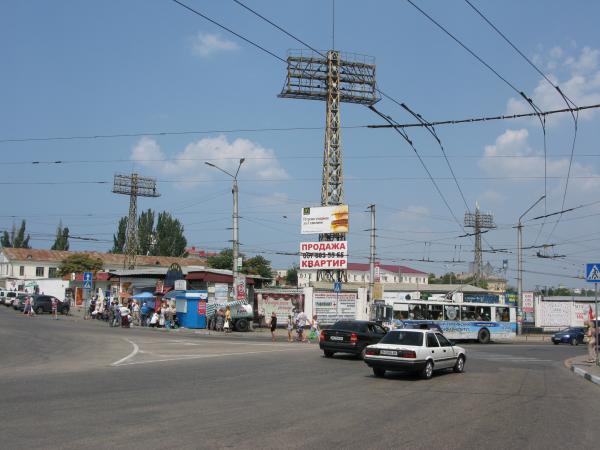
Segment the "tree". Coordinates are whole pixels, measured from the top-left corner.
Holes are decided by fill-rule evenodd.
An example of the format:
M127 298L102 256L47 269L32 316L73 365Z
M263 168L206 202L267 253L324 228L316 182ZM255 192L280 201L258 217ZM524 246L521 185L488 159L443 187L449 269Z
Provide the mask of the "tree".
M61 263L58 270L60 276L64 276L71 273L94 272L97 272L103 269L103 261L99 258L93 258L83 253L76 253L65 258Z
M154 240L154 227L155 213L150 209L146 210L148 211L142 212L138 220L138 253L142 255L148 255L152 253Z
M221 269L232 270L233 258L233 249L223 249L220 253L214 256L209 256L207 259L208 268L209 267L217 269Z
M55 242L51 248L52 250L69 251L69 230L67 226L63 228L61 220L57 228Z
M272 270L270 261L260 255L258 255L244 261L241 272L248 274L260 275L261 277L268 278L272 278Z
M293 286L297 286L298 284L298 274L299 266L297 265L293 265L292 267L287 270L285 279L286 285Z
M186 255L186 251L187 241L184 235L184 228L178 219L174 219L168 212L161 212L158 216L155 233L156 241L150 254L157 256L170 256L181 257Z
M3 247L22 248L30 248L29 244L30 236L28 233L26 238L25 236L26 230L26 224L25 220L22 220L21 224L18 230L17 230L15 225L13 224L11 232L9 233L5 230L2 235L0 242Z
M113 247L110 251L110 253L121 254L124 252L125 243L126 239L127 217L122 217L119 221L116 235L113 235Z

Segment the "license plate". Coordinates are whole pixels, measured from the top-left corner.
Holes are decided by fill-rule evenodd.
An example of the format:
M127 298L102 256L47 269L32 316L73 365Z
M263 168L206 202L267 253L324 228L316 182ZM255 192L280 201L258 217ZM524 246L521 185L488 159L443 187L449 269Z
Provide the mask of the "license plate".
M389 350L380 350L380 355L391 356L397 356L397 351Z
M330 336L330 340L335 341L343 341L343 337L341 336Z

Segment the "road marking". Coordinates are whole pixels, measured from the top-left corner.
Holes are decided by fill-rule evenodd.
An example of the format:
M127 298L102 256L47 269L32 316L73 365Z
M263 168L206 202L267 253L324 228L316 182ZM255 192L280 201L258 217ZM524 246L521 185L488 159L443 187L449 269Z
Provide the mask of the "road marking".
M120 365L126 361L132 358L139 352L139 348L137 344L129 339L124 339L127 341L133 346L133 350L130 354L123 358L111 364L111 366L115 366L115 367Z
M278 352L289 351L289 349L284 349L280 350L256 351L250 352L246 352L224 353L219 354L199 355L180 355L179 357L171 358L166 358L153 360L143 361L137 361L125 363L120 362L134 355L131 355L117 362L112 364L112 366L116 366L137 365L171 361L199 359L222 357L231 356L239 356L255 354L268 353L273 353ZM309 349L297 349L300 350L311 350Z

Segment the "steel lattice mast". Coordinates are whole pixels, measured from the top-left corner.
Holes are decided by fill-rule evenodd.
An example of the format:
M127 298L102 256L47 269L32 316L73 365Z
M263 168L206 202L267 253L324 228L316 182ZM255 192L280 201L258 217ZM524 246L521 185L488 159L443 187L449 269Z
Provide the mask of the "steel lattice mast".
M125 256L124 261L124 268L129 269L135 268L138 245L137 212L137 197L159 197L160 195L157 191L155 178L141 177L136 173L132 173L131 175L115 174L113 188L112 192L118 194L129 195L130 199L129 211L126 230L126 239L124 249Z
M326 101L326 118L321 193L321 206L341 205L344 200L343 165L340 126L340 103L344 102L371 105L378 101L375 79L375 66L373 58L361 55L347 55L331 49L326 55L319 53L296 51L290 52L287 59L288 65L286 83L279 97L318 100ZM317 280L326 280L345 281L345 270L319 270L317 274ZM345 234L341 233L319 234L319 241L345 240Z
M474 229L475 242L474 253L473 271L474 277L474 283L477 284L482 278L482 269L483 265L482 256L482 248L481 239L482 229L491 229L495 228L494 219L492 214L481 214L480 212L478 203L476 203L476 209L474 213L469 212L465 213L464 222L465 227L469 227Z

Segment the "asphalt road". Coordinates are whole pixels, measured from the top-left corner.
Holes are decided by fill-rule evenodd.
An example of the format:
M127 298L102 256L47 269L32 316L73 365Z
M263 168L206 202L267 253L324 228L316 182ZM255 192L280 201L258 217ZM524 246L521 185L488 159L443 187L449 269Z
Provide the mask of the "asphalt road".
M0 447L4 449L95 449L302 448L337 449L434 448L538 449L569 448L590 449L600 447L600 388L571 373L563 366L564 359L584 353L584 347L538 345L465 345L469 351L465 374L443 373L426 382L404 374L387 375L377 380L365 364L350 357L323 358L314 344L270 343L267 339L247 335L209 336L199 333L130 329L111 329L101 323L62 318L56 322L48 316L27 318L0 305Z

